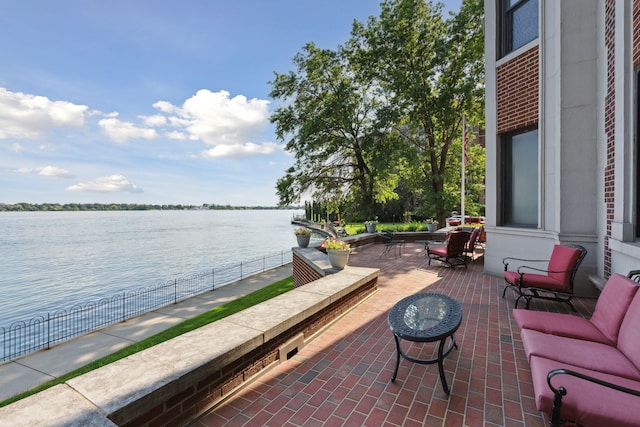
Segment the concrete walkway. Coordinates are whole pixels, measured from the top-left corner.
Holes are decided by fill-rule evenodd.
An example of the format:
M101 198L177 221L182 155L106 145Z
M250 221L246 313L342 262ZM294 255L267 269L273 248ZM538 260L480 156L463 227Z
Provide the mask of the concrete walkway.
M196 316L223 304L253 292L292 275L292 264L282 266L200 295L174 305L165 307L87 335L76 338L49 349L39 351L0 365L0 401L33 388L79 368L95 360L113 353L139 341L163 331L185 320Z

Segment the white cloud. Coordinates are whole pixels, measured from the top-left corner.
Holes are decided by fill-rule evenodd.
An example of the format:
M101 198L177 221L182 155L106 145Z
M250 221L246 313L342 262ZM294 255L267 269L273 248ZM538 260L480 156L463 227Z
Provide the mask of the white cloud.
M171 139L178 140L184 140L188 139L188 135L186 133L177 131L170 131L172 132L167 132L166 136Z
M159 101L155 103L154 102L153 107L165 113L170 114L174 113L177 108L178 107L175 107L170 103L166 101Z
M65 189L69 191L103 193L117 193L122 192L139 193L143 193L142 189L131 183L122 175L113 175L108 177L101 177L94 180L80 183L70 186Z
M164 115L156 114L157 115L147 116L139 116L139 117L143 122L145 125L150 126L154 126L156 127L163 126L167 123L167 119Z
M130 139L146 139L148 140L155 139L158 135L155 129L144 128L135 126L133 123L120 121L118 118L106 118L99 121L99 125L111 140L117 143L125 143Z
M0 88L0 139L14 138L35 139L56 127L79 127L83 126L88 107L83 105L78 105L64 101L52 101L45 97L9 91L4 88Z
M241 95L231 98L229 92L225 91L214 92L204 89L198 91L195 95L185 101L181 107L175 106L165 101L156 102L153 106L160 111L169 115L167 124L178 129L167 133L168 137L174 139L183 139L200 140L214 148L202 152L205 157L235 157L270 154L275 150L273 143L255 143L269 123L269 100L249 99Z
M46 167L34 168L22 168L18 169L18 172L23 173L32 173L37 174L42 176L62 178L74 178L75 176L65 169L52 166L44 166Z
M217 145L216 147L203 151L203 156L207 158L213 158L232 157L236 158L247 157L253 155L264 155L271 154L278 149L278 145L270 142L258 145L251 143L228 145Z

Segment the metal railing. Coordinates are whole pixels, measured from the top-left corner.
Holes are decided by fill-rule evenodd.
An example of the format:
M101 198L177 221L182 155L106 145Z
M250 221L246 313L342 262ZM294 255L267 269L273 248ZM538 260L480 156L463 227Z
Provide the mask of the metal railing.
M262 272L288 264L292 262L292 251L283 251L226 265L186 277L177 278L148 287L120 293L111 297L72 306L68 309L63 309L32 317L30 320L13 322L8 328L0 327L0 362L8 361L41 349L47 349L54 345L108 326L187 299Z

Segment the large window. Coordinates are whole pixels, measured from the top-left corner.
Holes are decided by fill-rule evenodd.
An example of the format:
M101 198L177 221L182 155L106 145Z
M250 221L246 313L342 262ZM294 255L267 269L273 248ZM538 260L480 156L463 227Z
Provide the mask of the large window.
M538 221L538 129L530 130L503 135L502 154L502 175L501 179L502 209L502 225L518 227L537 227Z
M501 56L508 54L538 37L538 23L539 9L538 0L498 0L500 8L500 48Z

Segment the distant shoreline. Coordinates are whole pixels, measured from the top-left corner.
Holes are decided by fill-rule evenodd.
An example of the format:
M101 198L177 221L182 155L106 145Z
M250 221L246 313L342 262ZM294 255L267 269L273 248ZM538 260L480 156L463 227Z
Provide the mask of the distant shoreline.
M269 206L239 206L208 204L198 205L168 204L153 204L117 203L68 203L64 204L54 203L43 203L39 204L25 203L20 203L10 204L0 203L0 212L36 212L40 211L44 212L67 211L124 211L171 210L281 210L304 209L304 206L289 206L285 207Z

